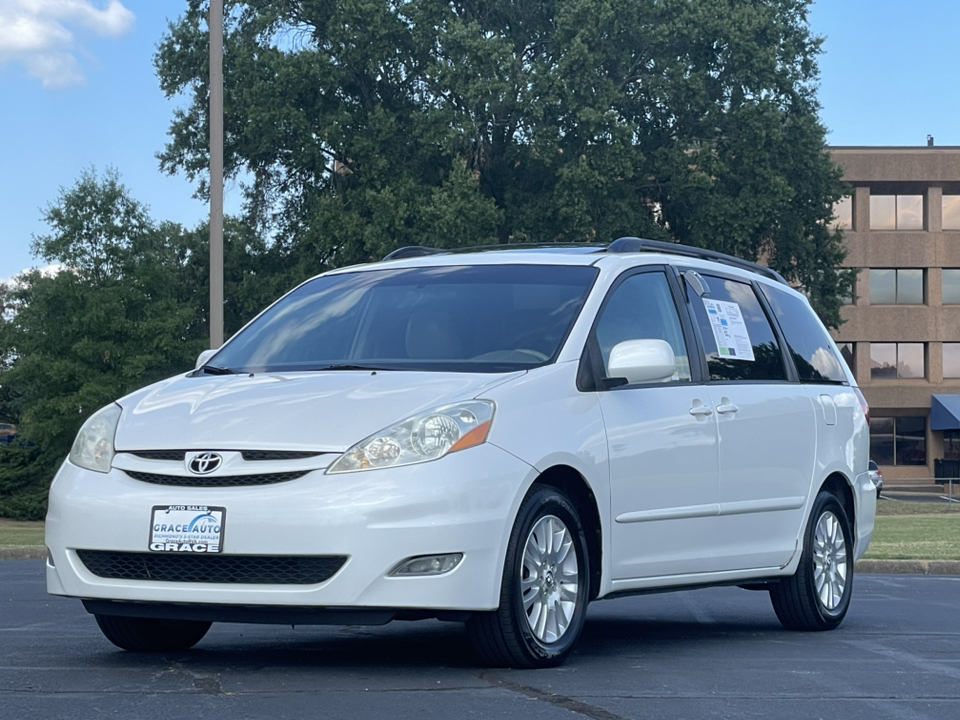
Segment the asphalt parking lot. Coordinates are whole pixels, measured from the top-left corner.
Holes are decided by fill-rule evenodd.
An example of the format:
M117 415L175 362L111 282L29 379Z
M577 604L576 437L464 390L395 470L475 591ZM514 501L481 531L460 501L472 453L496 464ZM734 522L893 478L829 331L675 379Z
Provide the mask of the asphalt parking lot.
M41 561L0 561L0 717L11 720L202 717L293 719L308 718L493 718L617 720L639 718L918 719L960 718L960 577L859 575L849 616L838 631L818 634L791 633L780 629L765 593L722 588L603 601L593 605L576 655L562 668L536 671L492 670L475 666L461 626L431 621L347 628L216 625L193 652L149 656L124 653L106 642L79 602L45 595Z

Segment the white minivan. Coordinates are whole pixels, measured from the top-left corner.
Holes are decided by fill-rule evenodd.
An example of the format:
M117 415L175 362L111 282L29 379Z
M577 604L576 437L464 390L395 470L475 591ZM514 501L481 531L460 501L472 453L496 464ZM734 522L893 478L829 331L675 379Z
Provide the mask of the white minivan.
M131 651L183 651L201 640L213 621L303 624L381 624L391 620L433 618L462 622L484 663L525 668L556 665L571 655L590 601L636 593L724 584L768 591L781 624L793 630L825 630L839 626L850 604L855 560L865 553L874 527L876 492L868 472L868 406L833 342L805 298L771 270L717 252L624 237L608 246L509 247L468 253L404 247L381 262L331 271L305 282L269 307L220 348L203 354L194 370L139 390L98 411L85 423L52 485L46 527L48 591L81 599L110 642Z

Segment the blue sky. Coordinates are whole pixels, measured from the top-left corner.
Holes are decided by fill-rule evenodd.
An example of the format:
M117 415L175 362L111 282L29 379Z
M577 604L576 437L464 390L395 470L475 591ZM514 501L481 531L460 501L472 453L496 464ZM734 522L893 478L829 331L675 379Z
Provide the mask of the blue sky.
M30 254L31 237L48 231L41 219L42 208L55 201L61 188L70 188L85 167L116 167L134 197L149 206L154 219L176 221L192 227L206 215L206 206L192 197L193 187L183 178L161 174L155 155L165 145L167 128L177 103L165 99L154 75L152 57L169 20L178 17L187 3L177 0L0 0L0 253L0 281L43 262ZM960 3L955 0L914 0L905 6L902 0L816 0L811 13L812 32L826 37L820 62L822 115L832 145L922 145L931 133L938 145L960 145L960 83L957 79L956 33L960 23ZM227 211L239 207L238 192L227 188Z

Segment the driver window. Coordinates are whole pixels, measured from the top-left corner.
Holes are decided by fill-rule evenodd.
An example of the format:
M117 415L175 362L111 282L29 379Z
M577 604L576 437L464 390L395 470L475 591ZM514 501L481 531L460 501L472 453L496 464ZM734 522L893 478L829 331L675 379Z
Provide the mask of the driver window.
M676 359L676 372L672 379L673 382L689 382L691 378L688 356L677 310L666 276L661 272L647 272L631 276L614 289L608 298L596 327L596 335L606 369L612 348L621 341L641 339L660 339L670 344Z

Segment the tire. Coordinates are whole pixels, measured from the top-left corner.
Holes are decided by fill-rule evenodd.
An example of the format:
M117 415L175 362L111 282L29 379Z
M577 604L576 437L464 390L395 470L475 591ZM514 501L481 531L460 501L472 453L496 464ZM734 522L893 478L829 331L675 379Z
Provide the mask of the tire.
M835 495L822 490L815 500L804 536L802 556L795 575L782 580L771 588L770 595L773 607L780 622L786 629L804 631L818 631L831 630L840 625L847 611L852 593L854 576L853 537L850 522L841 503Z
M586 535L576 507L560 490L535 484L521 505L509 539L502 578L499 607L496 611L474 614L467 623L468 634L475 649L486 664L494 667L539 668L558 666L570 655L582 630L589 598L590 571Z
M125 650L136 652L171 652L188 650L203 638L211 626L210 622L140 618L96 614L95 618L103 634L111 643Z

